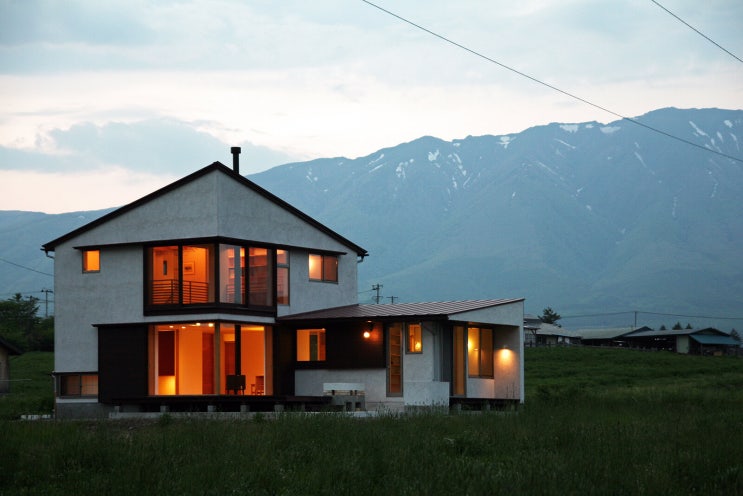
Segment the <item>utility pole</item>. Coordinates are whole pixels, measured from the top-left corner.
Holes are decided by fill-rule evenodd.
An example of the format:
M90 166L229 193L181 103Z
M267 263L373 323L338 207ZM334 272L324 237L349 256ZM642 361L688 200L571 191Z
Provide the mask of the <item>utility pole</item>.
M389 296L391 297L387 297L390 299L390 303L393 304L395 303L395 299L399 297L393 296Z
M45 318L48 318L48 309L49 297L49 293L53 293L53 290L47 289L42 289L41 292L45 293Z
M380 294L380 290L384 286L380 284L376 284L372 286L372 290L377 292L375 297L374 295L375 304L379 304L381 298Z

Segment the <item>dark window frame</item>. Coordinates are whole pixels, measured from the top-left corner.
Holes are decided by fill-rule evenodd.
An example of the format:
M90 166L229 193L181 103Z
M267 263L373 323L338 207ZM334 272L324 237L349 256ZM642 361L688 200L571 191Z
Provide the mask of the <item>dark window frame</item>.
M69 398L97 398L99 395L99 374L96 372L83 372L79 373L66 373L58 374L57 377L59 389L58 390L58 397ZM85 387L83 381L83 377L96 377L95 388L95 392L83 394ZM77 388L71 392L68 381L76 379L77 377L78 383Z
M261 243L256 243L244 240L216 238L202 239L164 240L160 242L143 244L143 302L145 315L170 314L174 312L183 313L198 313L207 310L221 311L231 313L248 311L254 314L276 315L276 281L277 273L276 254L278 247ZM225 244L235 245L245 249L246 257L246 269L250 268L247 259L251 248L264 249L268 250L270 286L267 291L271 303L267 305L262 305L251 303L250 292L246 291L245 301L240 303L220 302L220 246ZM213 279L214 288L211 300L206 302L185 303L183 296L183 248L187 246L208 246L212 251L209 263L214 274ZM177 297L177 302L164 304L152 303L152 281L153 277L152 256L153 250L159 247L177 247L178 252ZM246 290L250 288L250 276L246 273L245 280Z
M308 274L310 282L339 283L339 273L340 259L338 255L334 254L326 254L310 252L308 258L308 267L309 265L309 259L313 256L320 257L320 278L313 278L312 274ZM332 264L327 262L332 261Z
M468 326L467 329L466 338L469 339L469 331L473 329L478 329L478 346L476 371L470 370L468 365L468 378L479 378L494 379L494 354L495 350L494 341L494 329L490 327ZM490 337L489 350L482 350L483 343L483 330L489 332ZM483 363L483 353L488 353L489 352L490 358L488 362ZM468 350L467 362L469 366L469 348ZM484 367L490 370L483 370Z

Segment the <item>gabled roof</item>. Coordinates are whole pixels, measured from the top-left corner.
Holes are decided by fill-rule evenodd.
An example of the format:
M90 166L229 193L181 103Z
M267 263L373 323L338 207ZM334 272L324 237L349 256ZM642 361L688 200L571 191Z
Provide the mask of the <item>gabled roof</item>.
M403 317L412 318L447 319L458 314L523 301L523 297L515 299L475 300L436 302L403 303L393 304L358 304L287 315L277 319L283 321L300 320L321 320L389 318Z
M726 336L728 334L714 328L701 328L670 330L655 330L647 328L643 328L643 329L632 333L627 338L646 337L666 337L684 335L699 335L703 334L710 335Z
M705 345L718 345L735 346L739 346L741 343L731 336L727 335L694 334L690 334L690 338L699 343Z
M226 175L285 210L300 218L306 222L352 250L359 256L367 256L368 252L363 248L347 239L293 206L254 183L220 162L215 162L133 202L119 208L62 236L42 245L42 249L47 252L54 251L57 246L62 243L141 206L171 191L175 190L212 172L217 171Z
M576 332L581 335L583 340L602 339L615 339L619 337L622 337L633 332L632 328L628 327L622 327L618 328L607 328L585 329L580 329Z

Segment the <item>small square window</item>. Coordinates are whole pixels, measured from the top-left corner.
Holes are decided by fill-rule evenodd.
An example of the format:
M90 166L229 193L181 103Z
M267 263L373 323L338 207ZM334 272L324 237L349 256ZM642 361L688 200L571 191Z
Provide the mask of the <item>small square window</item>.
M309 254L309 279L314 281L331 282L338 282L338 257L335 255L329 255Z
M325 329L299 329L297 332L297 361L303 362L314 361L325 361L326 356L325 349Z
M83 265L83 272L100 272L100 250L84 250L82 255Z

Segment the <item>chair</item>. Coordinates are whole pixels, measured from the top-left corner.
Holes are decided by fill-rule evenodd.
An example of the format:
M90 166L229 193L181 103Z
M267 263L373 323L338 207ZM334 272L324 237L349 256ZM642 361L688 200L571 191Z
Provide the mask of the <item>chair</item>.
M254 384L251 384L251 395L264 395L264 387L265 381L263 375L256 376Z

